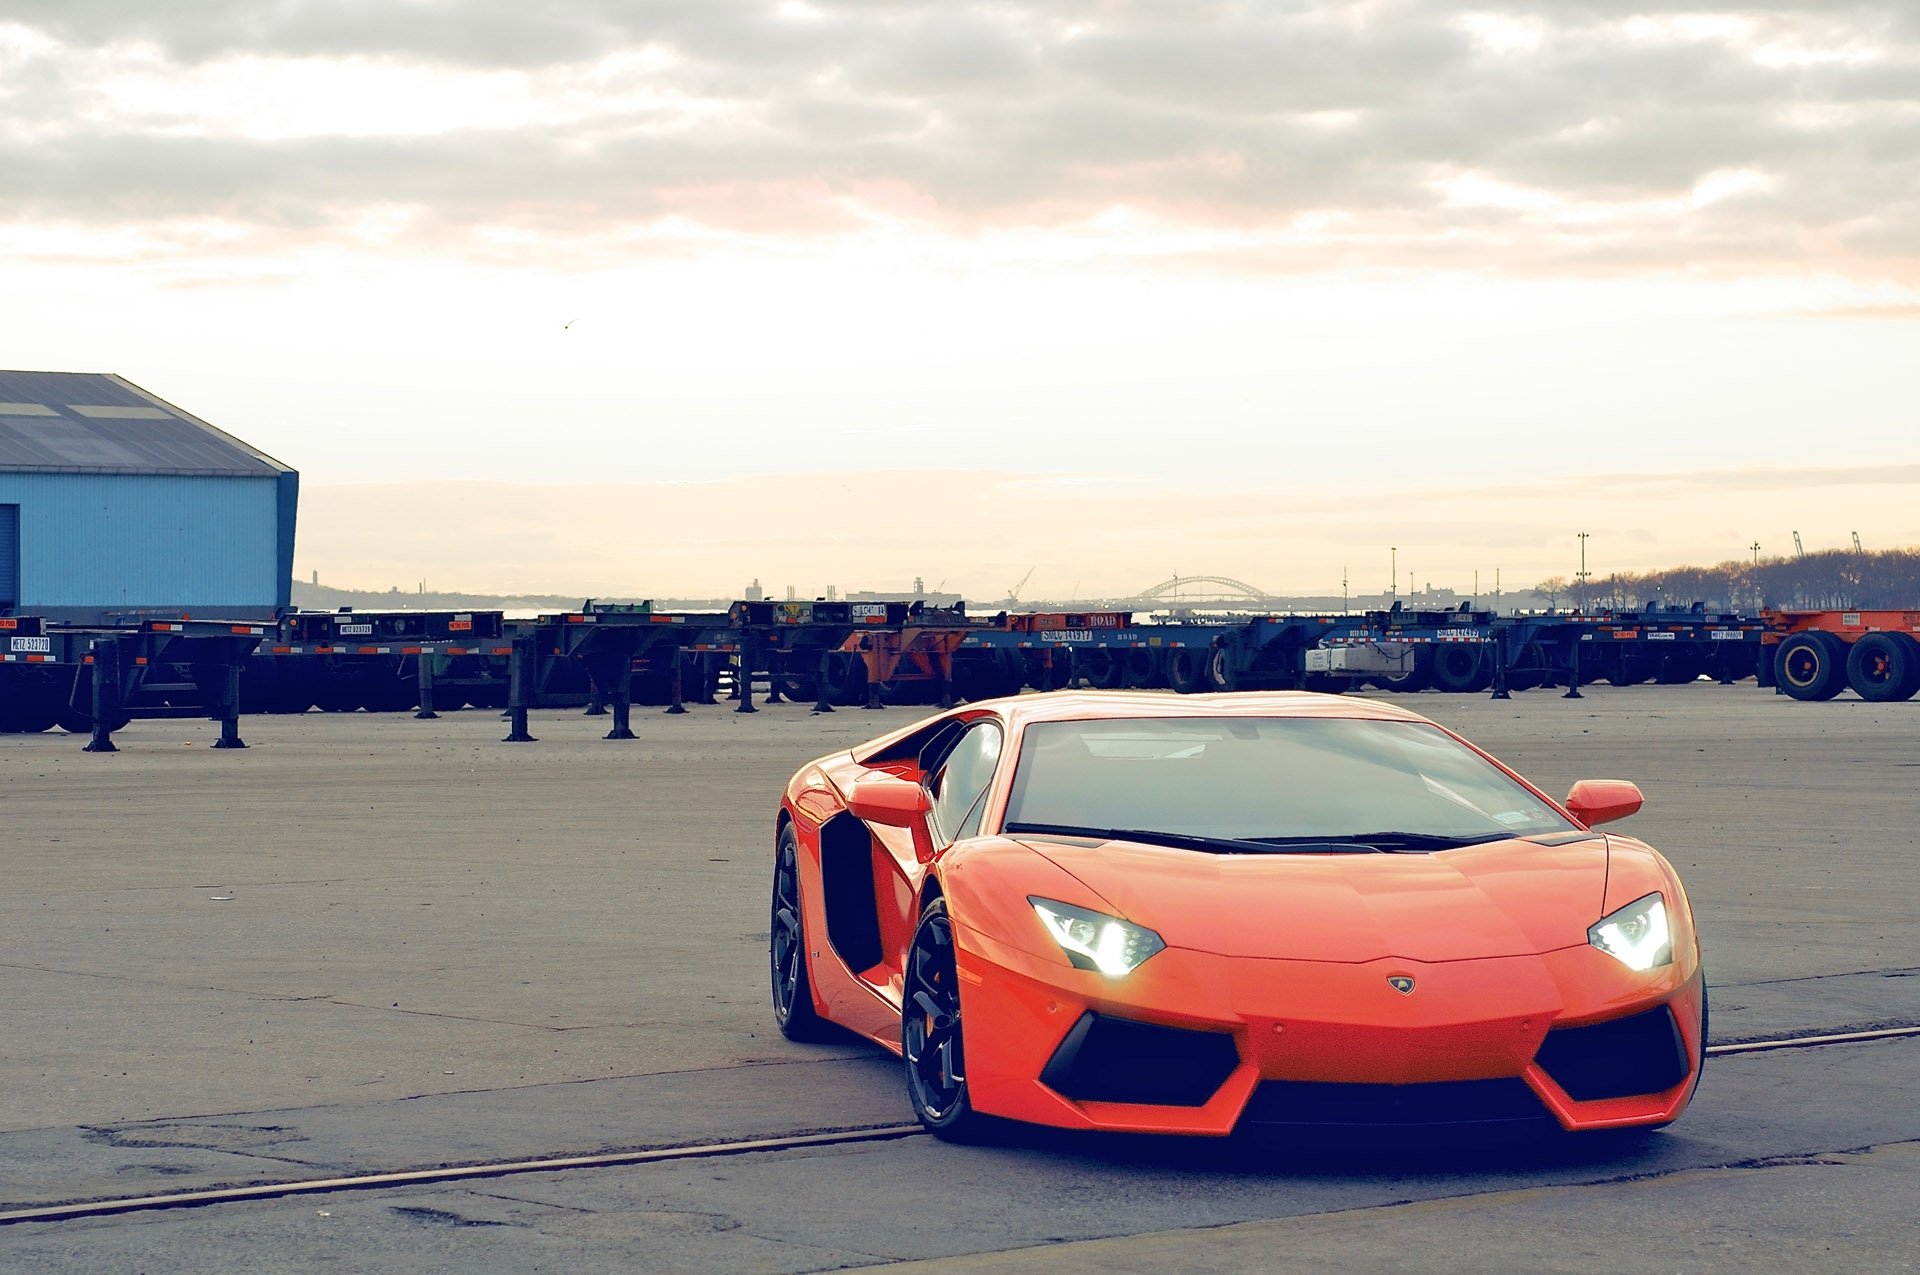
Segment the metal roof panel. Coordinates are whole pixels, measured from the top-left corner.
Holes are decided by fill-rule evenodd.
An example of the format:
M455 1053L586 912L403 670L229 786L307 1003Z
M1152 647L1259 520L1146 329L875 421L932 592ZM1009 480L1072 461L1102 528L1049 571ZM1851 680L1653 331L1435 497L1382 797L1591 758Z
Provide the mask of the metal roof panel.
M0 370L0 470L19 472L104 472L146 474L218 474L268 476L291 471L274 459L115 375Z

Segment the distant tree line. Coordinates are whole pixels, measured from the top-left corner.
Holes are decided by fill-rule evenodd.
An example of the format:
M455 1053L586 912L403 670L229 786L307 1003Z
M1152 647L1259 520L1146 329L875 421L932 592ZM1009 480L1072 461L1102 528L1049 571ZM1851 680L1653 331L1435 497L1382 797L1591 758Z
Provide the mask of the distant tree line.
M1534 589L1556 607L1631 609L1653 601L1661 605L1689 607L1698 601L1711 610L1754 611L1764 606L1785 609L1920 609L1920 549L1908 548L1877 551L1825 550L1794 557L1761 558L1757 561L1731 560L1712 567L1686 566L1644 573L1623 572L1590 578L1584 586L1563 576L1539 580Z

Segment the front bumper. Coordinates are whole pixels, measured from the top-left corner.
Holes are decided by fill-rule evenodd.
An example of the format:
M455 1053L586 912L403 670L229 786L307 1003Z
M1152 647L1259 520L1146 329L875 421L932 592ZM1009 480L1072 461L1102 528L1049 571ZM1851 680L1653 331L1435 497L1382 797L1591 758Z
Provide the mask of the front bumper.
M1395 958L1355 964L1232 958L1169 947L1124 979L1113 980L1010 947L962 927L958 952L970 1098L977 1110L1013 1119L1068 1128L1223 1135L1241 1125L1433 1125L1553 1121L1568 1131L1663 1124L1682 1112L1698 1079L1702 991L1697 962L1637 975L1585 944L1535 956L1426 963ZM1412 991L1400 992L1389 979L1412 980Z

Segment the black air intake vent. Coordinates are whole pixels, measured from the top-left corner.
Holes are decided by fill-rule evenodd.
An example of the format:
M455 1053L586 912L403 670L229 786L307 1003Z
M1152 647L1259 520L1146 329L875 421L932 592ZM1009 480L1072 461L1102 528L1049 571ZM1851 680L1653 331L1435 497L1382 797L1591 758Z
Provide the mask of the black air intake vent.
M1525 1082L1517 1078L1402 1084L1365 1084L1289 1081L1264 1081L1255 1091L1242 1117L1242 1125L1332 1127L1420 1127L1545 1122L1551 1117Z
M1691 1063L1670 1008L1662 1006L1636 1015L1591 1026L1560 1028L1550 1031L1537 1054L1536 1061L1568 1095L1578 1102L1653 1094L1672 1088L1686 1077Z
M1073 1026L1041 1074L1041 1081L1071 1100L1195 1107L1204 1106L1238 1064L1239 1056L1232 1037L1226 1033L1183 1030L1088 1012Z

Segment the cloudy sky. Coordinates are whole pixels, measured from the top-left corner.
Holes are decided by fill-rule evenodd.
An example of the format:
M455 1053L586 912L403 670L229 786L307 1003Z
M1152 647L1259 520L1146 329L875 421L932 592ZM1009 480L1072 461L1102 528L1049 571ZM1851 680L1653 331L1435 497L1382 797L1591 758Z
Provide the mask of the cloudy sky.
M1281 592L1385 587L1391 545L1425 585L1571 573L1582 529L1599 572L1785 552L1796 528L1812 546L1920 544L1920 6L1894 1L1723 5L1551 0L1504 8L1420 0L925 2L906 0L0 0L0 366L117 372L296 465L305 481L298 569L338 584L655 593L896 585L918 574L986 597L1035 568L1030 595L1119 592L1178 574L1229 574Z

